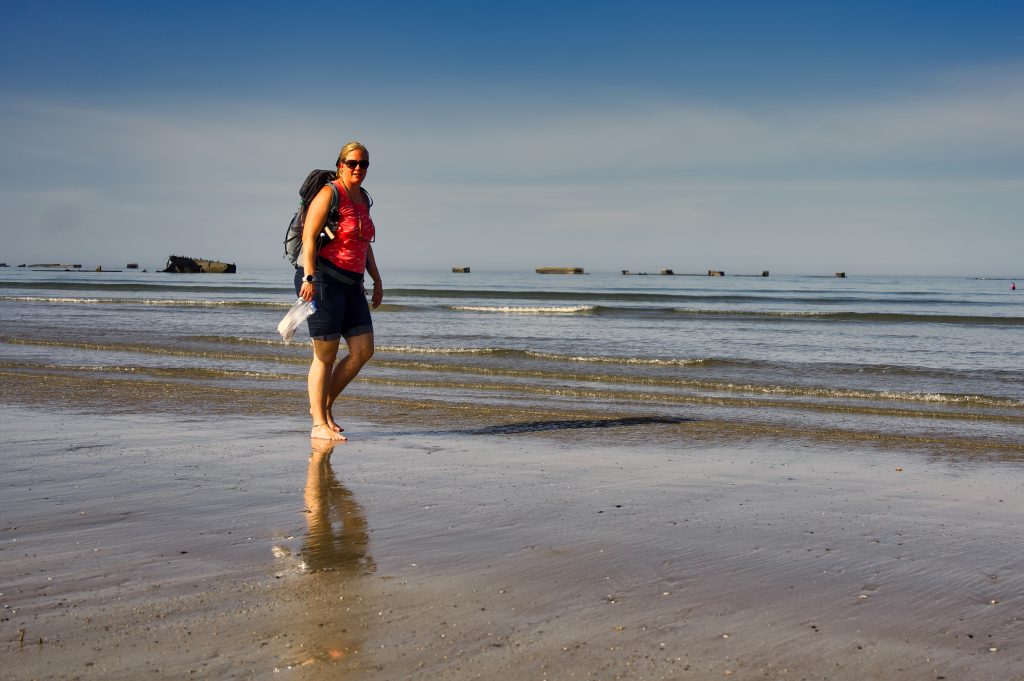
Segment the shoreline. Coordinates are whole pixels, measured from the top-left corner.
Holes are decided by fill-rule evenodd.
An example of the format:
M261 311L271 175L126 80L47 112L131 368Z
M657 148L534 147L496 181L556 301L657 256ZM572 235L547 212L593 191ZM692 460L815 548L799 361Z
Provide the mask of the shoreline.
M902 431L836 425L828 416L798 423L745 418L742 414L702 415L695 403L686 417L663 412L655 400L639 401L631 405L604 405L581 394L570 401L553 400L542 406L532 402L519 402L499 390L472 400L460 394L448 400L442 392L453 388L445 383L429 384L430 391L420 392L414 397L386 391L393 379L376 375L376 365L354 380L355 394L342 396L337 405L347 414L415 437L432 436L536 435L552 439L601 445L608 437L604 429L623 434L639 447L666 448L697 443L712 447L746 446L751 443L767 443L769 447L810 446L868 448L883 451L920 451L940 458L955 457L1001 461L1024 461L1024 445L1015 432L1004 438L941 426L923 427L917 424ZM306 405L305 379L293 376L271 380L188 378L167 377L162 370L94 371L49 366L40 371L11 364L0 366L0 399L19 408L69 410L84 414L160 414L162 418L231 419L239 415L285 421L281 414L298 414ZM927 415L907 411L902 418L928 424L933 420Z
M310 449L302 418L70 414L7 406L0 413L9 441L3 464L3 657L11 679L160 677L267 678L287 672L301 679L488 678L787 678L1024 679L1024 567L1021 560L1024 469L1019 462L810 443L757 441L727 445L683 440L674 447L631 446L628 428L599 431L604 440L521 433L424 433L399 422L346 421L351 438L326 457Z

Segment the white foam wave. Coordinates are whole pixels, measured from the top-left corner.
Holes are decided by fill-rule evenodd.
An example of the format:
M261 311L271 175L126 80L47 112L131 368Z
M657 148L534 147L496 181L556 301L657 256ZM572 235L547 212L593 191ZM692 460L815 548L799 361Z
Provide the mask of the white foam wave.
M707 361L702 359L679 359L643 358L600 356L581 356L565 355L532 351L525 351L526 355L534 358L561 361L570 361L583 363L616 364L658 366L691 366L701 364Z
M554 361L622 365L665 366L692 366L707 363L707 359L679 359L573 355L526 350L510 350L492 347L475 348L471 347L451 347L393 346L378 346L377 351L404 354L443 355L498 355L506 353L514 355L518 354L535 359Z
M161 306L208 307L232 307L243 306L276 307L287 308L291 303L259 302L218 300L162 299L118 298L53 297L41 296L0 296L0 300L18 302L64 304L127 304Z
M103 299L93 298L51 297L35 296L2 296L0 300L18 302L41 303L69 303L92 304L99 304L107 301Z
M406 354L456 355L476 355L493 354L500 351L493 348L482 348L460 347L449 348L437 347L396 346L378 346L376 351Z
M806 386L760 385L704 382L705 387L712 389L723 389L732 392L740 392L799 397L819 397L831 399L868 400L886 400L896 402L923 403L955 405L975 405L993 407L1004 407L1017 408L1024 407L1024 400L977 395L967 395L890 391L876 391L835 388L818 388Z
M509 314L576 314L593 312L597 306L587 305L582 306L450 306L446 309L454 311L462 311Z
M957 405L962 404L976 404L984 406L1013 407L1024 407L1024 400L1015 400L1011 398L1000 398L977 395L959 395L935 393L906 393L887 391L882 391L878 396L883 399L899 400L930 403L951 404Z
M820 311L782 311L760 310L753 311L749 310L729 310L714 308L678 308L673 308L673 312L680 314L686 314L712 316L745 316L768 317L790 318L807 317L821 317L830 316L834 314L833 312Z

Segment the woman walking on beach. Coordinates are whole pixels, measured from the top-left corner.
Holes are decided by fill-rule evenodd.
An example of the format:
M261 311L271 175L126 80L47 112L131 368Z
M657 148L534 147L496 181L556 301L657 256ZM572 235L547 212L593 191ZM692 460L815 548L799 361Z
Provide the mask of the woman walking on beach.
M375 228L369 213L369 204L361 187L369 166L369 153L364 145L351 141L340 150L337 163L337 179L332 183L338 192L338 220L336 237L317 251L316 246L317 237L328 218L332 194L331 185L325 185L310 204L303 228L300 268L296 268L295 283L298 296L307 301L315 300L316 310L307 320L313 347L313 358L308 377L308 389L312 422L311 438L338 441L346 439L332 415L332 407L338 396L372 356L374 351L373 327L363 284L364 272L373 278L372 308L377 309L383 298L382 283L371 244L375 237ZM336 363L341 337L346 341L348 352L342 360Z

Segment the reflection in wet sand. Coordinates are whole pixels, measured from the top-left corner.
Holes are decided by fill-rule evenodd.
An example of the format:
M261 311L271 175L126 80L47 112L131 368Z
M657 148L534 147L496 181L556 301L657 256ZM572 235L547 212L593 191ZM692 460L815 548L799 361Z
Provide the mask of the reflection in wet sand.
M336 679L341 674L359 669L361 661L360 650L367 631L366 607L362 591L364 576L375 571L375 563L367 551L369 535L365 513L350 491L339 482L329 461L335 444L313 441L304 495L307 530L301 549L304 572L294 583L296 614L285 619L291 623L286 638L290 640L287 668L302 667L307 669L306 679Z
M367 522L363 509L355 500L353 494L338 481L331 466L330 457L335 445L314 443L309 463L304 497L306 508L308 529L302 548L302 553L307 569L311 571L333 570L357 574L376 571L374 561L367 553L368 539Z

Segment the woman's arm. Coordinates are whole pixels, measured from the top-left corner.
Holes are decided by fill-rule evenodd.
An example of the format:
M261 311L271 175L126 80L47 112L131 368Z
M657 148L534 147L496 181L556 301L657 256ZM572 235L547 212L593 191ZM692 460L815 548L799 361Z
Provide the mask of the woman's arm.
M306 214L302 236L302 245L300 261L304 275L314 275L316 271L315 259L316 253L316 238L326 219L330 203L331 191L330 186L325 186L311 202ZM303 282L299 295L303 300L312 301L314 293L314 284Z
M383 297L383 290L381 277L377 267L372 247L368 245L366 270L374 281L373 292L371 300L371 306L375 309L381 304Z

